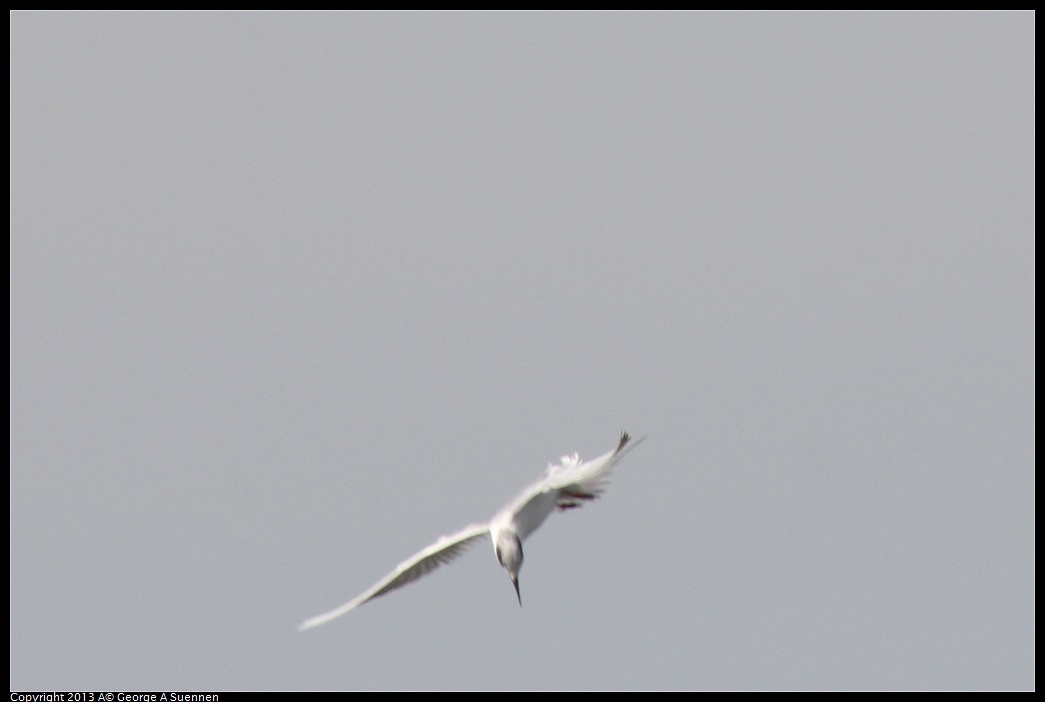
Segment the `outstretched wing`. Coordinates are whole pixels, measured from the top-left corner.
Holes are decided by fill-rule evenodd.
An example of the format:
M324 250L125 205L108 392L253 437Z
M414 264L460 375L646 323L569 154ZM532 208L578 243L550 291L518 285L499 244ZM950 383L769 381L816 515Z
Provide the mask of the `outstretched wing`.
M444 536L400 564L389 574L369 589L354 599L326 613L310 618L297 628L300 632L326 623L375 598L416 580L457 557L480 538L489 535L489 523L470 525L452 535Z
M584 500L591 500L601 494L611 470L624 455L645 438L634 440L625 432L614 450L590 461L580 462L576 456L564 457L561 466L550 466L547 475L526 489L496 515L493 520L494 524L510 523L521 539L525 539L537 529L556 508L563 510L580 506Z
M582 501L595 499L603 492L612 469L626 453L643 441L646 437L632 440L627 432L623 432L618 445L614 450L589 461L572 465L565 465L559 470L552 472L545 481L546 487L558 491L556 506L560 509L567 509L580 506Z

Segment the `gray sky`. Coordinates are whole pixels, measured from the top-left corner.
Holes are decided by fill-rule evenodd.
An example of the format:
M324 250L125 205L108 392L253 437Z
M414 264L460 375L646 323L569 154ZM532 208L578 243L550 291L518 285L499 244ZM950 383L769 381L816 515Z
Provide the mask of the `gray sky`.
M128 14L16 13L11 16L11 681L12 689L1015 688L1035 687L1034 14ZM296 624L357 594L434 537L487 517L565 452L591 457L613 448L622 429L650 437L623 462L603 500L549 520L526 544L521 610L487 543L435 574L304 635Z

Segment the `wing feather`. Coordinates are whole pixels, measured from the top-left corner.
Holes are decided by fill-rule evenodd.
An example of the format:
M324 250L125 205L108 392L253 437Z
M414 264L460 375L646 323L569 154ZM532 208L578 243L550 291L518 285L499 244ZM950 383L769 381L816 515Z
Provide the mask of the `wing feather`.
M590 461L580 462L569 456L559 467L552 466L545 477L527 488L495 516L493 522L498 523L502 521L513 523L520 537L525 539L538 528L555 508L563 510L581 506L584 501L594 499L603 491L611 470L626 453L643 441L645 437L634 440L624 431L617 447L612 451Z
M452 535L444 536L435 542L401 563L390 573L366 591L354 599L330 611L307 620L298 627L300 632L326 623L373 599L418 579L445 564L449 563L475 543L480 538L489 535L489 524L471 524Z
M557 505L561 510L581 505L581 500L595 499L604 491L612 470L626 453L643 441L646 437L633 440L627 432L623 432L618 445L614 450L588 461L556 471L547 478L547 487L558 490L560 494Z

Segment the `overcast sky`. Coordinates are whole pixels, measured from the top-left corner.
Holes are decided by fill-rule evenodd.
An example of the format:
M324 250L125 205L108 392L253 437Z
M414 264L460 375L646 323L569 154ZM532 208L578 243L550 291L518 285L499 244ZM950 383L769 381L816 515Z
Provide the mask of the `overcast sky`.
M1035 688L1035 14L868 14L16 13L11 16L11 689L816 689ZM615 447L621 429L649 438L624 460L602 500L551 518L525 545L521 609L487 542L433 575L305 634L295 626L359 593L435 537L487 517L567 451L591 457Z

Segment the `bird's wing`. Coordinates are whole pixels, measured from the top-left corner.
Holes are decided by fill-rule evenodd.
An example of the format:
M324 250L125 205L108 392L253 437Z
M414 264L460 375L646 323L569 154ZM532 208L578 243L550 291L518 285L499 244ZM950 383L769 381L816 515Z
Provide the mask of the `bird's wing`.
M495 516L493 522L498 523L511 520L520 538L525 539L538 528L555 508L563 510L580 506L584 500L591 500L601 494L611 470L627 452L640 443L645 437L634 440L624 431L617 447L612 451L590 461L581 463L574 457L564 457L562 466L551 467L548 475L527 488Z
M310 618L298 627L299 632L327 623L370 600L416 580L442 565L451 561L462 553L478 539L489 534L489 523L470 525L452 535L444 536L432 544L401 563L389 574L359 596L352 600L326 613Z
M627 432L623 432L618 445L614 450L596 458L579 464L567 465L560 469L552 471L544 481L546 488L559 491L557 505L561 510L579 506L582 500L589 500L601 495L612 469L626 453L643 441L646 437L632 440Z

